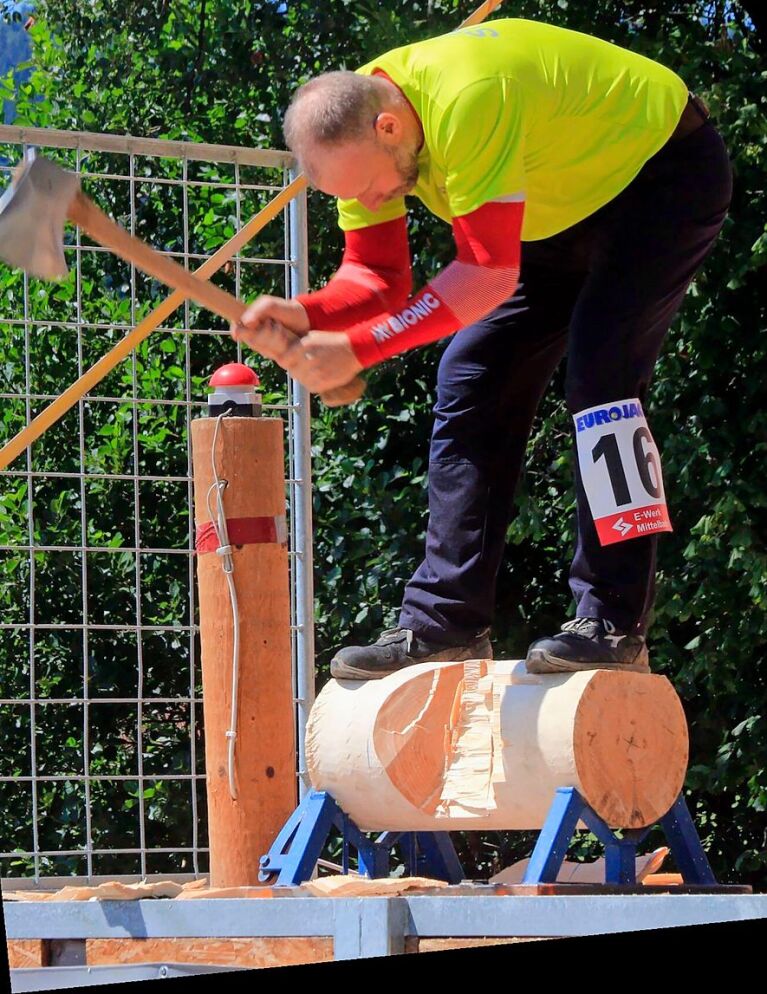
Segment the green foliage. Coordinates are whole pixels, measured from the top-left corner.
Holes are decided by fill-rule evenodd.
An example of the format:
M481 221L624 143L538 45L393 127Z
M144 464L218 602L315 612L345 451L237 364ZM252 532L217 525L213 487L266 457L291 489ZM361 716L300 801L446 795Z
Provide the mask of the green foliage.
M731 217L667 338L648 404L662 455L675 532L661 539L657 601L651 633L654 669L672 679L683 699L691 730L691 765L687 783L707 850L720 878L765 885L767 870L764 812L767 799L767 538L767 505L760 470L767 444L767 420L760 397L767 372L767 226L767 83L763 38L754 30L746 2L595 0L588 4L517 0L502 13L547 20L628 46L673 68L710 104L732 156L736 185ZM358 65L391 47L454 28L472 3L332 0L325 3L192 0L95 1L87 5L42 3L32 37L35 51L29 79L0 79L0 99L16 101L17 123L280 148L280 116L295 85L322 70ZM426 470L436 368L442 346L434 345L374 370L367 398L350 410L315 409L313 432L318 677L323 682L332 650L344 642L364 643L395 621L404 584L420 557L426 518ZM499 581L495 637L497 655L520 657L529 641L560 622L568 607L567 572L573 541L572 450L559 373L536 419ZM183 397L186 342L179 335L155 335L105 383L105 396L126 397L137 384L146 397ZM53 394L72 378L74 338L55 324L72 316L72 285L33 286L31 301L47 350L36 350L33 374L40 393ZM110 809L106 790L92 803L94 824L133 848L140 803L163 840L181 840L189 802L165 795L159 783L142 799L127 780ZM86 466L96 472L131 473L135 465L130 404L90 405ZM140 416L138 456L142 472L186 474L186 441L169 408L154 406ZM89 542L118 549L134 542L132 490L116 482L90 485L84 499L103 511L92 519ZM183 695L194 682L187 642L166 632L143 656L150 663L146 689L160 696ZM183 548L188 524L185 497L169 483L142 497L146 529L160 547ZM64 780L42 799L49 848L77 847L85 801L79 784ZM64 619L76 617L82 563L34 556L45 609ZM109 695L135 693L136 643L128 632L123 643L100 641L86 666ZM123 274L116 263L101 293L91 272L91 319L108 324L90 362L132 322ZM309 195L313 284L332 274L342 247L331 202L316 193ZM451 257L450 230L417 207L410 220L417 284ZM78 539L82 494L64 486L50 493L45 514L36 515L35 543ZM41 659L47 694L73 694L82 674L79 644L58 632ZM461 842L467 872L485 872L527 852L530 837L495 833ZM191 769L176 732L186 719L165 713L148 725L144 745L151 769ZM185 580L158 564L148 571L146 609L161 625L184 617ZM190 235L200 252L218 246L236 226L224 193L209 192L194 215ZM147 194L137 230L167 249L179 249L179 204ZM7 620L27 618L28 558L1 553L0 604ZM26 484L9 477L0 494L1 545L28 542ZM122 729L122 748L106 744L92 757L109 773L135 773L135 722L113 713L102 726ZM96 605L105 615L131 603L133 554L105 551L101 575L117 603ZM2 632L1 665L10 696L26 694L26 634ZM0 392L24 392L25 343L6 325L0 367ZM5 788L3 835L28 846L31 821L28 791ZM19 707L0 733L3 754L21 771L28 758L29 716ZM81 715L73 705L73 717L49 732L61 771L72 774ZM77 424L67 420L38 446L35 459L62 461ZM4 270L0 275L4 315L19 313L21 278ZM6 438L26 421L25 404L7 401L0 415L0 429ZM197 392L217 353L214 347L192 358L192 386ZM106 188L103 203L119 217L126 207ZM281 290L245 283L244 294ZM268 254L268 228L256 251ZM113 869L134 869L127 857Z

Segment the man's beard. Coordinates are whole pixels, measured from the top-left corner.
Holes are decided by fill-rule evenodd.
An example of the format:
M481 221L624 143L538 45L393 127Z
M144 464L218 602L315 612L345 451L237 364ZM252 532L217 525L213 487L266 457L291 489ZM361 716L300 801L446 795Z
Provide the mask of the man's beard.
M410 150L395 149L390 149L390 153L395 161L395 167L402 182L396 189L390 192L386 199L390 200L407 195L415 186L419 178L418 157L417 152Z

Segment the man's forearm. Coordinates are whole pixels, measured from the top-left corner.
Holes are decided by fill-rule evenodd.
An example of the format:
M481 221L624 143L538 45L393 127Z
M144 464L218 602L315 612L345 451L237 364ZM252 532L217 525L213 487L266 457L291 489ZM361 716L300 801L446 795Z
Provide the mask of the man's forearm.
M456 260L449 265L401 309L380 314L375 319L362 322L347 330L353 351L363 367L369 367L390 357L450 335L483 317L514 293L518 284L519 267L484 267L466 264Z
M524 212L524 202L489 202L470 214L452 220L458 257L403 307L388 310L374 319L361 322L347 330L356 358L366 367L410 349L448 336L484 317L515 292L519 277L521 250L520 236Z
M311 328L327 330L343 330L357 323L374 317L384 311L396 310L404 305L412 289L412 283L406 223L404 217L392 221L346 233L344 254L341 266L325 287L315 292L300 295L296 298L306 310Z

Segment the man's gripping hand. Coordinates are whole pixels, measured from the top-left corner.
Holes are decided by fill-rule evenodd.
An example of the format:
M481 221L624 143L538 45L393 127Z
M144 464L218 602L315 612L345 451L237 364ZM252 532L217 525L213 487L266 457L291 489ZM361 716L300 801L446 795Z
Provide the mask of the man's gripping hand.
M351 347L348 337L343 332L311 331L292 329L274 317L266 318L264 313L276 313L279 308L261 302L266 300L281 304L294 302L261 297L244 313L240 324L232 327L231 331L233 339L244 342L260 354L276 362L292 376L312 392L326 394L350 383L362 368Z
M309 318L303 306L296 300L265 295L261 295L244 311L241 321L242 331L256 329L261 325L276 322L298 335L308 332L310 328ZM247 337L243 335L239 339L249 344Z

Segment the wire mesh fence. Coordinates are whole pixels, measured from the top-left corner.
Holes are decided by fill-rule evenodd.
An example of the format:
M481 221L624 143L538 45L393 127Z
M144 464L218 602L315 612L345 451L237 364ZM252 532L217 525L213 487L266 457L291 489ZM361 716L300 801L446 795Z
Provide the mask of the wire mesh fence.
M46 877L205 872L207 867L204 751L195 578L190 419L204 413L205 383L215 367L241 357L224 321L188 301L0 475L0 876ZM282 152L0 127L0 186L30 145L81 176L86 193L126 228L193 270L289 183L291 159ZM49 284L0 266L0 442L4 444L171 292L68 226L64 239L69 277ZM306 675L311 653L311 586L308 397L269 363L259 368L266 414L285 418L290 536L292 627L299 730L310 695ZM305 204L299 199L224 267L215 282L246 300L262 292L289 295L302 287L306 277Z

